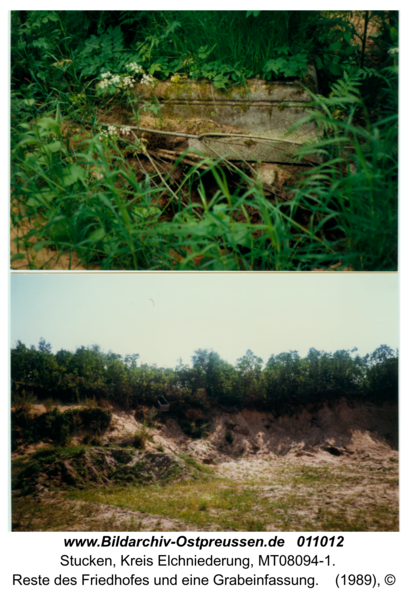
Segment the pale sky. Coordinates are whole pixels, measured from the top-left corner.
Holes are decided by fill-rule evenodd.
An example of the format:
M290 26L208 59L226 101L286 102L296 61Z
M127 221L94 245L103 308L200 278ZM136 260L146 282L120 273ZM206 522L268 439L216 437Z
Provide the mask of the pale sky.
M394 349L399 346L398 274L354 273L220 274L72 273L11 273L10 327L10 341L12 348L19 339L28 346L37 345L41 337L51 344L54 353L62 348L73 351L78 347L98 344L106 351L111 350L122 355L139 353L141 362L174 368L180 357L187 365L196 349L212 349L233 365L249 348L266 362L271 355L295 349L304 357L311 347L329 352L356 347L361 356L385 343Z

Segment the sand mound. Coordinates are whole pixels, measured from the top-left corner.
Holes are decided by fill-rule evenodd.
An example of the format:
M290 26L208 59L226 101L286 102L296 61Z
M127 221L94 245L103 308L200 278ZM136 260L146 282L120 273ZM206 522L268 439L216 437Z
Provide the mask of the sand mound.
M326 402L305 407L295 415L282 415L254 410L224 411L221 407L213 408L208 417L210 421L206 437L193 439L184 433L171 413L165 413L154 427L147 428L145 452L138 452L131 446L136 433L146 429L144 424L136 419L133 412L114 411L111 425L100 438L101 447L72 447L57 450L51 446L39 449L39 445L27 447L19 456L29 456L18 478L18 489L42 490L67 486L104 485L131 482L148 483L165 482L175 477L186 477L193 466L177 455L184 453L204 464L215 465L238 463L244 459L252 463L283 457L315 465L324 464L337 464L343 461L363 461L376 463L379 468L384 461L398 460L398 408L394 405L377 406L366 402L358 402L342 399L333 403Z
M345 458L351 459L367 455L377 458L396 453L398 445L398 410L396 406L377 406L367 403L355 403L351 405L343 399L331 405L324 403L318 408L312 406L302 410L295 416L276 416L271 412L263 412L255 410L245 410L231 414L217 408L211 414L207 437L201 439L193 440L183 433L176 421L168 415L165 420L154 432L153 439L155 443L160 444L169 452L186 452L205 463L221 462L240 457L295 456L299 457L304 456L315 457L319 455L326 460Z

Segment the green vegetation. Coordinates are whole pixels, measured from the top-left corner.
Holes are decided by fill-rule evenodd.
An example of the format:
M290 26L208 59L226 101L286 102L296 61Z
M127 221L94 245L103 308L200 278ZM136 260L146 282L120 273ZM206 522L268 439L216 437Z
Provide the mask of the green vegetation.
M54 256L67 255L69 269L74 259L87 267L97 265L104 269L303 270L332 267L359 270L395 270L397 266L398 132L398 14L394 11L350 13L274 11L223 12L201 11L13 11L11 17L11 152L12 224L17 245L12 261L24 260L29 268L52 268L52 258L39 263L35 254L50 249ZM249 76L270 79L301 77L314 98L308 119L319 125L322 137L317 146L301 149L301 154L319 151L324 163L314 166L283 195L278 189L271 198L253 177L254 165L226 163L222 160L198 159L197 164L185 164L183 154L169 163L153 156L159 138L133 134L125 126L138 127L145 110L156 115L158 128L164 129L157 101L138 104L133 88L138 80L149 85L172 76L174 81L206 77L227 94L231 85L244 85ZM309 61L316 63L322 95L316 95L306 72ZM101 123L120 115L122 128L103 129Z
M89 408L79 408L71 409L61 412L58 407L39 415L32 414L31 404L26 401L25 397L15 393L13 399L14 409L11 414L11 425L12 451L22 444L36 443L45 440L50 441L59 446L65 446L69 444L72 435L87 431L84 441L96 446L100 434L104 432L110 424L112 417L111 411L99 407Z
M148 441L152 441L152 438L148 431L148 430L145 424L143 424L142 429L134 434L133 441L133 447L139 450L145 450L147 442Z
M49 493L45 504L33 496L13 497L13 519L16 530L65 530L106 531L108 517L104 515L104 508L108 505L110 531L137 531L144 529L159 531L163 530L162 519L174 519L171 530L196 529L230 531L398 531L398 508L395 501L383 500L385 492L391 493L395 486L392 477L398 470L397 465L393 465L393 473L387 474L377 471L368 471L365 464L349 463L332 467L307 467L280 461L263 464L262 472L257 472L256 477L251 476L251 463L248 463L248 475L238 482L224 477L191 478L183 481L173 480L166 484L165 501L163 501L163 486L158 484L149 485L148 494L145 487L136 485L74 489L59 494L56 502ZM372 492L381 488L383 493L376 497ZM58 507L69 506L70 510L63 513ZM365 482L364 489L360 485L363 477ZM123 517L124 509L130 512Z
M309 32L316 20L316 16L310 11L264 11L260 19L258 11L170 11L162 12L147 12L141 17L132 15L129 20L134 19L132 25L143 24L143 36L136 48L143 64L150 74L161 79L178 72L195 79L202 77L212 80L216 87L225 87L234 82L243 83L249 77L264 77L268 79L282 77L304 76L306 72L307 62L313 47L308 38Z
M82 489L95 487L140 485L167 484L172 481L180 481L186 479L209 479L213 474L211 470L199 464L192 457L181 455L177 457L162 453L140 453L131 448L121 448L114 446L109 447L89 448L83 446L59 447L51 447L38 450L33 454L16 460L13 469L12 484L16 494L27 495L46 489L55 491L70 487Z
M266 364L250 350L232 366L213 351L198 349L192 358L192 366L180 364L173 369L138 363L138 354L123 356L112 353L104 353L99 346L78 348L74 353L64 350L53 353L50 345L42 339L37 347L27 348L20 340L11 352L11 371L13 382L12 398L17 406L13 417L27 436L47 436L58 441L64 432L71 433L75 419L79 419L79 427L89 427L94 424L94 433L98 434L109 425L110 413L94 406L107 400L127 409L137 409L137 418L146 424L135 442L142 448L150 427L159 416L153 408L157 405L157 400L163 393L172 405L172 413L189 436L198 438L204 435L208 426L208 412L216 403L228 407L255 407L280 413L294 409L312 398L316 402L347 394L367 395L372 402L396 401L398 396L398 354L384 345L363 357L359 356L356 349L328 353L312 348L304 359L295 351L271 355ZM65 402L93 400L86 409L61 412L56 408L33 419L27 411L27 394L43 399L53 398Z

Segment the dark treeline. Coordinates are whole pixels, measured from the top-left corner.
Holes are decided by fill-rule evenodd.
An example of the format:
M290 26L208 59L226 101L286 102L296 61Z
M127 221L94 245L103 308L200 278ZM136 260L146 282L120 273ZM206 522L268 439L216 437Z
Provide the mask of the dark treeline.
M124 408L154 405L162 394L182 410L189 407L205 409L216 403L226 406L268 409L300 402L304 399L323 398L323 394L363 394L369 396L371 401L396 401L398 393L398 354L386 345L382 345L372 353L362 357L357 354L357 349L339 351L332 353L310 349L306 357L302 359L295 350L271 356L266 364L250 350L233 365L225 361L215 351L199 349L193 354L191 366L180 363L174 368L162 368L155 365L138 364L139 354L122 356L111 352L104 353L99 346L79 347L74 353L63 349L54 354L50 345L41 339L37 348L33 346L29 348L19 341L11 353L11 375L13 382L13 394L18 397L23 390L28 390L42 400L51 399L66 402L82 402L93 398L99 403L112 402Z

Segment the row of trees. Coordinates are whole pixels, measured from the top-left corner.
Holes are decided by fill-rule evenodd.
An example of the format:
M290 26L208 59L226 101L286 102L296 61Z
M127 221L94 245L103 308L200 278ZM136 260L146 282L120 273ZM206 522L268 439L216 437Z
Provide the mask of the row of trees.
M332 392L344 394L351 393L364 393L376 398L396 399L398 391L398 354L384 344L365 357L358 356L356 348L329 353L312 348L304 359L295 350L271 356L266 364L250 350L233 365L224 360L213 350L197 350L192 357L192 366L180 363L174 368L161 368L154 365L138 364L139 354L122 356L111 352L106 353L98 346L80 347L74 352L60 350L54 354L50 346L42 338L37 347L27 347L20 340L11 352L11 376L15 387L29 386L39 398L52 398L64 401L81 401L87 398L106 399L127 408L154 404L162 393L171 401L177 401L180 405L202 407L217 402L226 406L246 406L271 407L282 402Z

